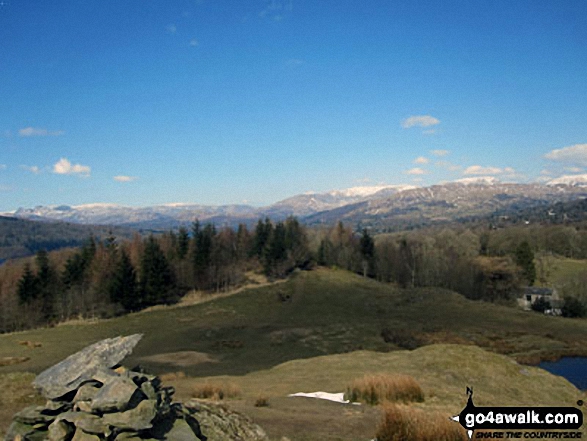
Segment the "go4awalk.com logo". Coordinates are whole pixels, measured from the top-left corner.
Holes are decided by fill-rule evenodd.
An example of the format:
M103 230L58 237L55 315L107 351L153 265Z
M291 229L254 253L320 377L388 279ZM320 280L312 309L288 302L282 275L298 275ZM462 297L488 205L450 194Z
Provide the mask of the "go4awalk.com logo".
M476 407L473 402L473 390L467 386L468 401L464 409L457 415L451 418L465 428L471 440L474 431L480 429L485 431L476 433L475 438L544 439L573 439L581 438L582 433L577 431L583 424L583 415L582 410L574 407ZM580 400L577 405L583 405Z

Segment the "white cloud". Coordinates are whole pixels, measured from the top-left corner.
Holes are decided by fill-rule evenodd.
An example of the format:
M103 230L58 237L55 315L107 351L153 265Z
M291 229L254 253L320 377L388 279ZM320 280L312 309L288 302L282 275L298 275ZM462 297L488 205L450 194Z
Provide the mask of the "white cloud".
M6 170L7 168L8 167L4 164L0 164L0 170Z
M27 127L19 130L19 135L22 137L32 137L39 136L37 137L48 136L62 136L65 132L61 130L57 131L48 131L47 129L41 128Z
M413 161L416 164L425 164L429 163L429 159L425 157L421 156L417 158Z
M564 170L573 173L581 173L583 170L583 168L581 167L565 167Z
M166 28L167 32L172 33L170 34L175 34L177 32L177 28L175 24L168 24Z
M581 165L587 165L587 144L575 144L575 145L562 148L563 149L555 149L547 153L544 157L549 160L580 164Z
M131 182L136 180L137 178L137 177L121 175L116 175L118 176L114 176L113 179L118 182Z
M404 129L415 127L428 127L440 124L440 120L436 118L429 115L418 115L416 116L411 116L402 121L401 125Z
M292 0L287 1L271 0L266 0L266 4L264 8L258 13L259 17L264 18L270 18L275 21L279 21L283 19L285 13L290 13L293 9L293 5Z
M448 161L442 160L434 162L436 163L434 164L439 167L444 168L450 171L457 171L462 169L462 166L454 164Z
M439 150L431 150L430 153L435 156L441 157L445 156L449 154L449 151L447 150L437 149Z
M40 168L37 166L31 166L21 165L20 168L24 170L28 171L34 174L39 174L40 172Z
M66 158L61 158L58 162L54 164L53 169L53 173L58 174L77 174L83 176L89 176L91 171L90 167L79 164L73 164Z
M412 175L421 175L428 174L426 173L428 172L421 168L413 168L404 172L407 174Z
M468 166L464 171L463 174L468 175L479 175L488 176L504 174L512 175L516 173L514 169L510 167L501 168L493 167L485 167L478 165Z
M191 47L195 47L199 45L199 41L196 39L191 39L189 43L189 44Z

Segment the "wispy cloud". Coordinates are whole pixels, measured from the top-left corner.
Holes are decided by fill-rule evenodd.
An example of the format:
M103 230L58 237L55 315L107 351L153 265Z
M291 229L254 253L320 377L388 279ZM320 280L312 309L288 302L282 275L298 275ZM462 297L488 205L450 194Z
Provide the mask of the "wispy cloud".
M73 164L66 158L61 158L58 162L53 165L53 173L58 174L67 175L71 174L78 175L86 177L90 175L91 171L91 167L79 164Z
M417 157L413 162L416 164L427 164L429 163L429 159L425 157L421 156L419 157Z
M477 175L490 176L504 174L514 175L517 172L511 167L500 168L496 167L486 167L478 165L474 165L466 168L463 173L465 175Z
M3 164L0 164L0 170L5 170L7 169L7 165Z
M65 132L61 130L55 131L50 131L46 129L42 128L27 127L19 130L19 136L24 137L33 137L56 136L62 136Z
M427 171L421 168L413 168L411 169L406 171L403 173L410 175L422 175L427 174Z
M401 126L406 129L414 127L422 127L422 128L434 126L440 124L440 120L432 116L428 115L418 115L414 116L410 116L402 121Z
M166 31L171 34L173 34L177 33L177 28L175 24L170 24L166 26Z
M134 181L138 179L137 177L121 175L116 175L118 176L114 176L113 179L118 182L130 182Z
M464 167L457 165L445 160L440 160L435 162L435 165L441 168L443 168L453 172L456 171L460 170Z
M450 152L447 150L438 149L436 150L430 150L430 153L433 155L438 157L442 157L447 156Z
M21 165L20 168L31 173L35 174L39 174L41 170L40 169L38 166L33 166Z
M191 47L195 47L199 45L199 41L195 38L190 40L189 44Z
M579 173L583 172L584 169L581 167L565 167L564 170L571 173Z
M265 0L265 7L258 13L259 17L272 19L274 21L279 21L283 19L286 13L290 13L293 9L293 4L292 0L281 1L279 0Z
M550 160L568 163L573 163L581 165L587 165L587 144L576 144L571 146L565 147L561 149L555 149L547 153L544 157Z

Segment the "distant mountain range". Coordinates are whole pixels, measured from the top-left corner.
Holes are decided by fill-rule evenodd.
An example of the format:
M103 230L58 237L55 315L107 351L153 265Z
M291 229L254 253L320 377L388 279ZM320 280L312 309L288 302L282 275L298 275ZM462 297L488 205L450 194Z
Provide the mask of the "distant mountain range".
M321 193L309 193L297 195L265 207L255 207L247 205L235 205L213 206L180 203L143 207L132 207L109 204L38 206L34 208L21 208L8 215L23 219L47 221L63 221L82 224L105 225L117 225L135 228L157 230L174 228L183 225L188 225L196 219L221 225L232 226L242 222L252 225L260 218L269 217L277 221L293 214L308 225L330 225L340 221L359 226L368 226L377 229L396 229L488 215L493 213L544 206L555 203L582 199L587 197L587 175L576 175L559 178L545 183L520 184L503 183L492 177L469 178L428 187L416 187L409 185L358 187Z

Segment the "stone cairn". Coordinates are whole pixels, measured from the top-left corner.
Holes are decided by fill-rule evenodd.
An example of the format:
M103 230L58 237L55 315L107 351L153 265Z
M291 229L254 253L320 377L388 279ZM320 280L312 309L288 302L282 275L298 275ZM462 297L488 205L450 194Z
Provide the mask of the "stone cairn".
M211 405L197 402L190 402L185 405L172 402L173 387L163 387L158 377L127 369L118 364L131 352L143 335L134 335L102 340L69 357L38 375L32 383L48 401L44 406L29 406L16 414L4 441L108 441L171 440L175 441L256 440L267 440L266 436L262 429L239 415ZM217 426L221 420L229 421L228 428ZM205 420L203 428L198 420Z

